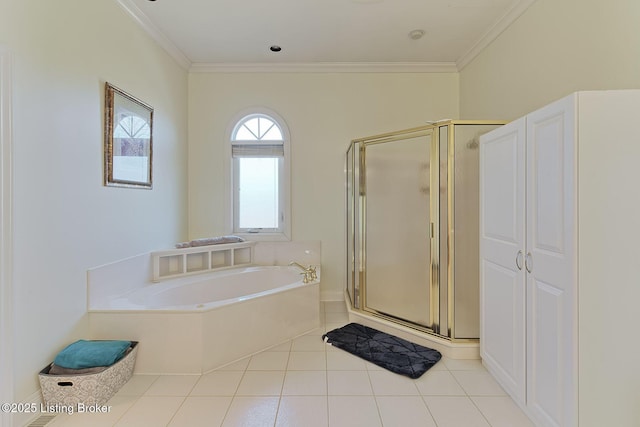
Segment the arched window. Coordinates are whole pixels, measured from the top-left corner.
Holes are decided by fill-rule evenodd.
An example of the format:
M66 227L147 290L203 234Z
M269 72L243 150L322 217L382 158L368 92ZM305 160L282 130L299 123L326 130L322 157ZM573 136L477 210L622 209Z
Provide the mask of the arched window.
M233 233L288 233L288 205L289 171L286 153L287 133L282 123L270 114L252 113L242 117L234 126L231 135L231 145L233 178Z

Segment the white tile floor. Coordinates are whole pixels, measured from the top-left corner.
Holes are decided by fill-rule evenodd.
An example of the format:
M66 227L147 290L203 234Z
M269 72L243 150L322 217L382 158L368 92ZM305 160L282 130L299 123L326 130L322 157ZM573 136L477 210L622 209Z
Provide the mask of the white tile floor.
M321 337L324 332L346 324L348 320L344 303L323 302L323 327L291 341L204 375L168 375L156 376L136 375L107 403L111 408L107 414L59 414L48 426L64 427L83 426L151 427L160 426L180 427L213 426L315 426L348 427L365 426L510 427L534 427L477 360L456 360L444 358L419 379L415 380L391 373L343 351L324 344Z

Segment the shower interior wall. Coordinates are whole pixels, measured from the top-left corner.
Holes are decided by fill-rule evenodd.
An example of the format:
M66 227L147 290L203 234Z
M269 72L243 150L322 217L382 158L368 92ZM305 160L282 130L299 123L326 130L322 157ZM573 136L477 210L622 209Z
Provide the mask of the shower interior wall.
M347 151L347 293L353 308L367 314L455 341L474 340L479 336L478 251L478 137L505 123L500 121L470 121L456 120L353 140ZM409 309L405 301L411 301Z

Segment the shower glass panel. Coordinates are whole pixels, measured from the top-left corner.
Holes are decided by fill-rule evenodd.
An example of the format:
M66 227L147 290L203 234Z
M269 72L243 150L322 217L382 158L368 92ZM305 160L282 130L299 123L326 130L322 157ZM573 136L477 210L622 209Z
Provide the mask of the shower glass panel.
M380 313L426 327L431 327L430 298L431 255L430 250L430 177L431 135L365 145L366 225L365 251L366 255L366 283L365 308Z
M453 153L451 157L454 161L453 186L453 194L455 238L452 257L454 283L453 294L449 297L453 307L453 323L455 327L453 334L453 338L459 339L479 337L479 258L478 254L479 242L479 181L479 136L497 127L493 125L465 125L461 124L454 127Z

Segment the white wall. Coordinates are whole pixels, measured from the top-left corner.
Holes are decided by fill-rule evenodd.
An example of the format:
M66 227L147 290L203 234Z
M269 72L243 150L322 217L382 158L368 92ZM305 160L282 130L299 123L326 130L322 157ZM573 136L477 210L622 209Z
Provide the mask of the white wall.
M640 88L640 33L637 29L640 21L640 2L631 0L537 0L525 13L465 68L460 73L460 104L461 118L487 118L514 119L577 90Z
M423 125L426 121L458 117L458 74L377 74L355 73L351 74L239 73L233 74L191 73L189 77L189 237L194 238L230 233L227 223L229 208L227 187L229 182L229 161L225 147L228 127L238 113L252 106L268 107L284 118L291 132L292 208L292 240L322 240L322 299L342 297L346 275L345 268L345 154L350 139Z
M53 2L30 0L3 0L0 5L0 44L12 52L14 60L13 79L14 214L13 283L15 382L14 399L19 402L38 390L37 374L63 346L86 335L88 328L86 312L86 269L170 244L185 238L187 233L186 150L187 120L187 74L165 52L152 41L114 1L57 0ZM154 106L154 185L152 191L103 187L103 109L105 80L110 82Z

